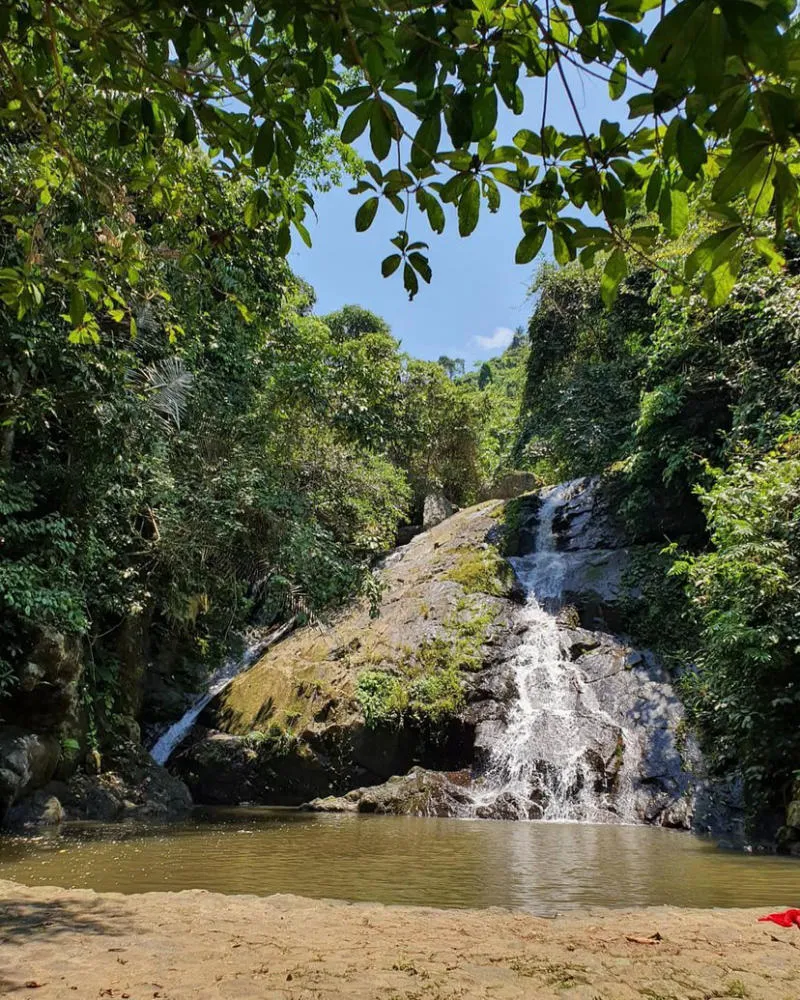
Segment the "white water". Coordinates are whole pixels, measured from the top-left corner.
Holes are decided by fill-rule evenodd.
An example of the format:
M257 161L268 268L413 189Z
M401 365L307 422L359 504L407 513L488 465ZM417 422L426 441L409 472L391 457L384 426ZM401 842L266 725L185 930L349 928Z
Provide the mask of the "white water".
M551 489L542 502L534 554L511 561L529 597L520 621L527 626L524 640L515 652L512 666L518 697L510 709L504 729L491 750L489 767L474 806L493 809L496 815L507 815L522 819L533 818L597 822L635 821L631 758L637 757L638 738L632 730L622 728L602 709L591 685L578 667L562 651L555 613L561 598L566 563L564 554L557 551L553 522L571 487L569 483ZM593 752L602 769L617 773L612 786L598 789L597 771L590 763ZM617 746L607 760L610 732Z
M250 640L240 657L230 658L210 676L207 690L197 697L181 718L166 730L151 749L150 753L155 762L163 766L175 750L187 736L203 710L215 696L227 688L234 678L250 666L270 642L260 633L257 638Z

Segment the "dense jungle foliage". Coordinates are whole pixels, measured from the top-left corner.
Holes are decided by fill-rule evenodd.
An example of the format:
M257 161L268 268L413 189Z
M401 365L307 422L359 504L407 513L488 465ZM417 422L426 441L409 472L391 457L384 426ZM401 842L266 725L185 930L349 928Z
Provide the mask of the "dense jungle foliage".
M551 481L589 473L604 474L621 513L648 548L635 570L647 607L630 623L638 638L655 645L676 665L692 664L682 681L691 709L720 768L743 772L753 805L780 804L800 760L800 412L800 246L792 240L786 246L787 268L779 277L748 256L727 305L712 310L700 299L675 299L663 272L635 265L610 311L602 302L601 271L545 267L533 287L538 299L529 327L531 346L516 460ZM664 245L663 256L687 255L686 243ZM697 208L690 228L701 233L707 222Z
M95 199L73 189L56 190L42 209L38 253L73 259L86 296L59 284L49 286L37 308L20 314L1 306L2 442L0 589L0 690L13 692L42 627L84 637L91 669L84 678L90 725L102 735L132 698L123 648L135 622L153 637L150 653L178 640L185 656L216 662L233 634L252 618L267 623L321 614L355 594L375 590L370 562L393 544L398 524L420 519L425 493L441 489L458 504L473 501L490 476L494 451L484 445L486 422L477 388L451 379L439 364L408 359L381 318L352 305L326 317L313 316L313 294L275 252L275 230L240 225L251 185L221 176L207 156L167 140L159 151L164 184L143 182L141 150L107 151L88 129L85 154L106 178ZM6 196L40 198L29 178L43 151L39 135L4 140L0 185ZM93 296L101 310L92 343L68 341L70 317ZM107 261L116 246L135 297L130 318L109 287L119 269ZM5 223L4 264L19 257L12 228ZM103 247L94 259L85 252L87 238ZM126 217L126 236L118 236L115 219Z

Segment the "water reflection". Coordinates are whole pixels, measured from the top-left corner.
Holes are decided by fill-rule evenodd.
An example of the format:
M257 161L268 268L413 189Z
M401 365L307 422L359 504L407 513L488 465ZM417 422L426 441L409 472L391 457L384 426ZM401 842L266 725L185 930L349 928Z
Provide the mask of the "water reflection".
M269 894L279 892L362 901L454 907L502 906L545 912L596 905L787 906L800 904L800 864L792 860L721 852L709 843L681 834L649 827L322 815L263 809L218 811L175 827L135 827L69 826L58 834L34 840L0 839L0 877L28 883L124 892L199 888L234 893Z

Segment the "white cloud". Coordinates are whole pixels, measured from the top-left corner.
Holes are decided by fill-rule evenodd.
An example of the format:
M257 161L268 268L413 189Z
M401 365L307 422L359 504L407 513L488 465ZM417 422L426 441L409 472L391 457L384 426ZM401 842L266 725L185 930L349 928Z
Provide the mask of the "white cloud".
M491 336L477 336L472 339L485 350L491 350L504 349L510 345L514 336L514 331L505 327L498 327L493 332Z

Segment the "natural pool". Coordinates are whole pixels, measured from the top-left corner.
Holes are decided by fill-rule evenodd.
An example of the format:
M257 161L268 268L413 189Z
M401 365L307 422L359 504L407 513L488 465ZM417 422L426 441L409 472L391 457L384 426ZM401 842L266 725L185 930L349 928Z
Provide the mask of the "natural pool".
M128 893L199 888L228 893L286 893L360 901L452 907L512 907L543 913L589 906L675 905L697 907L759 906L769 908L800 906L800 863L789 859L719 851L712 843L671 831L642 826L510 822L313 814L271 809L236 809L197 813L192 820L179 825L144 827L69 825L57 833L34 839L0 838L0 877L33 885L52 885Z

